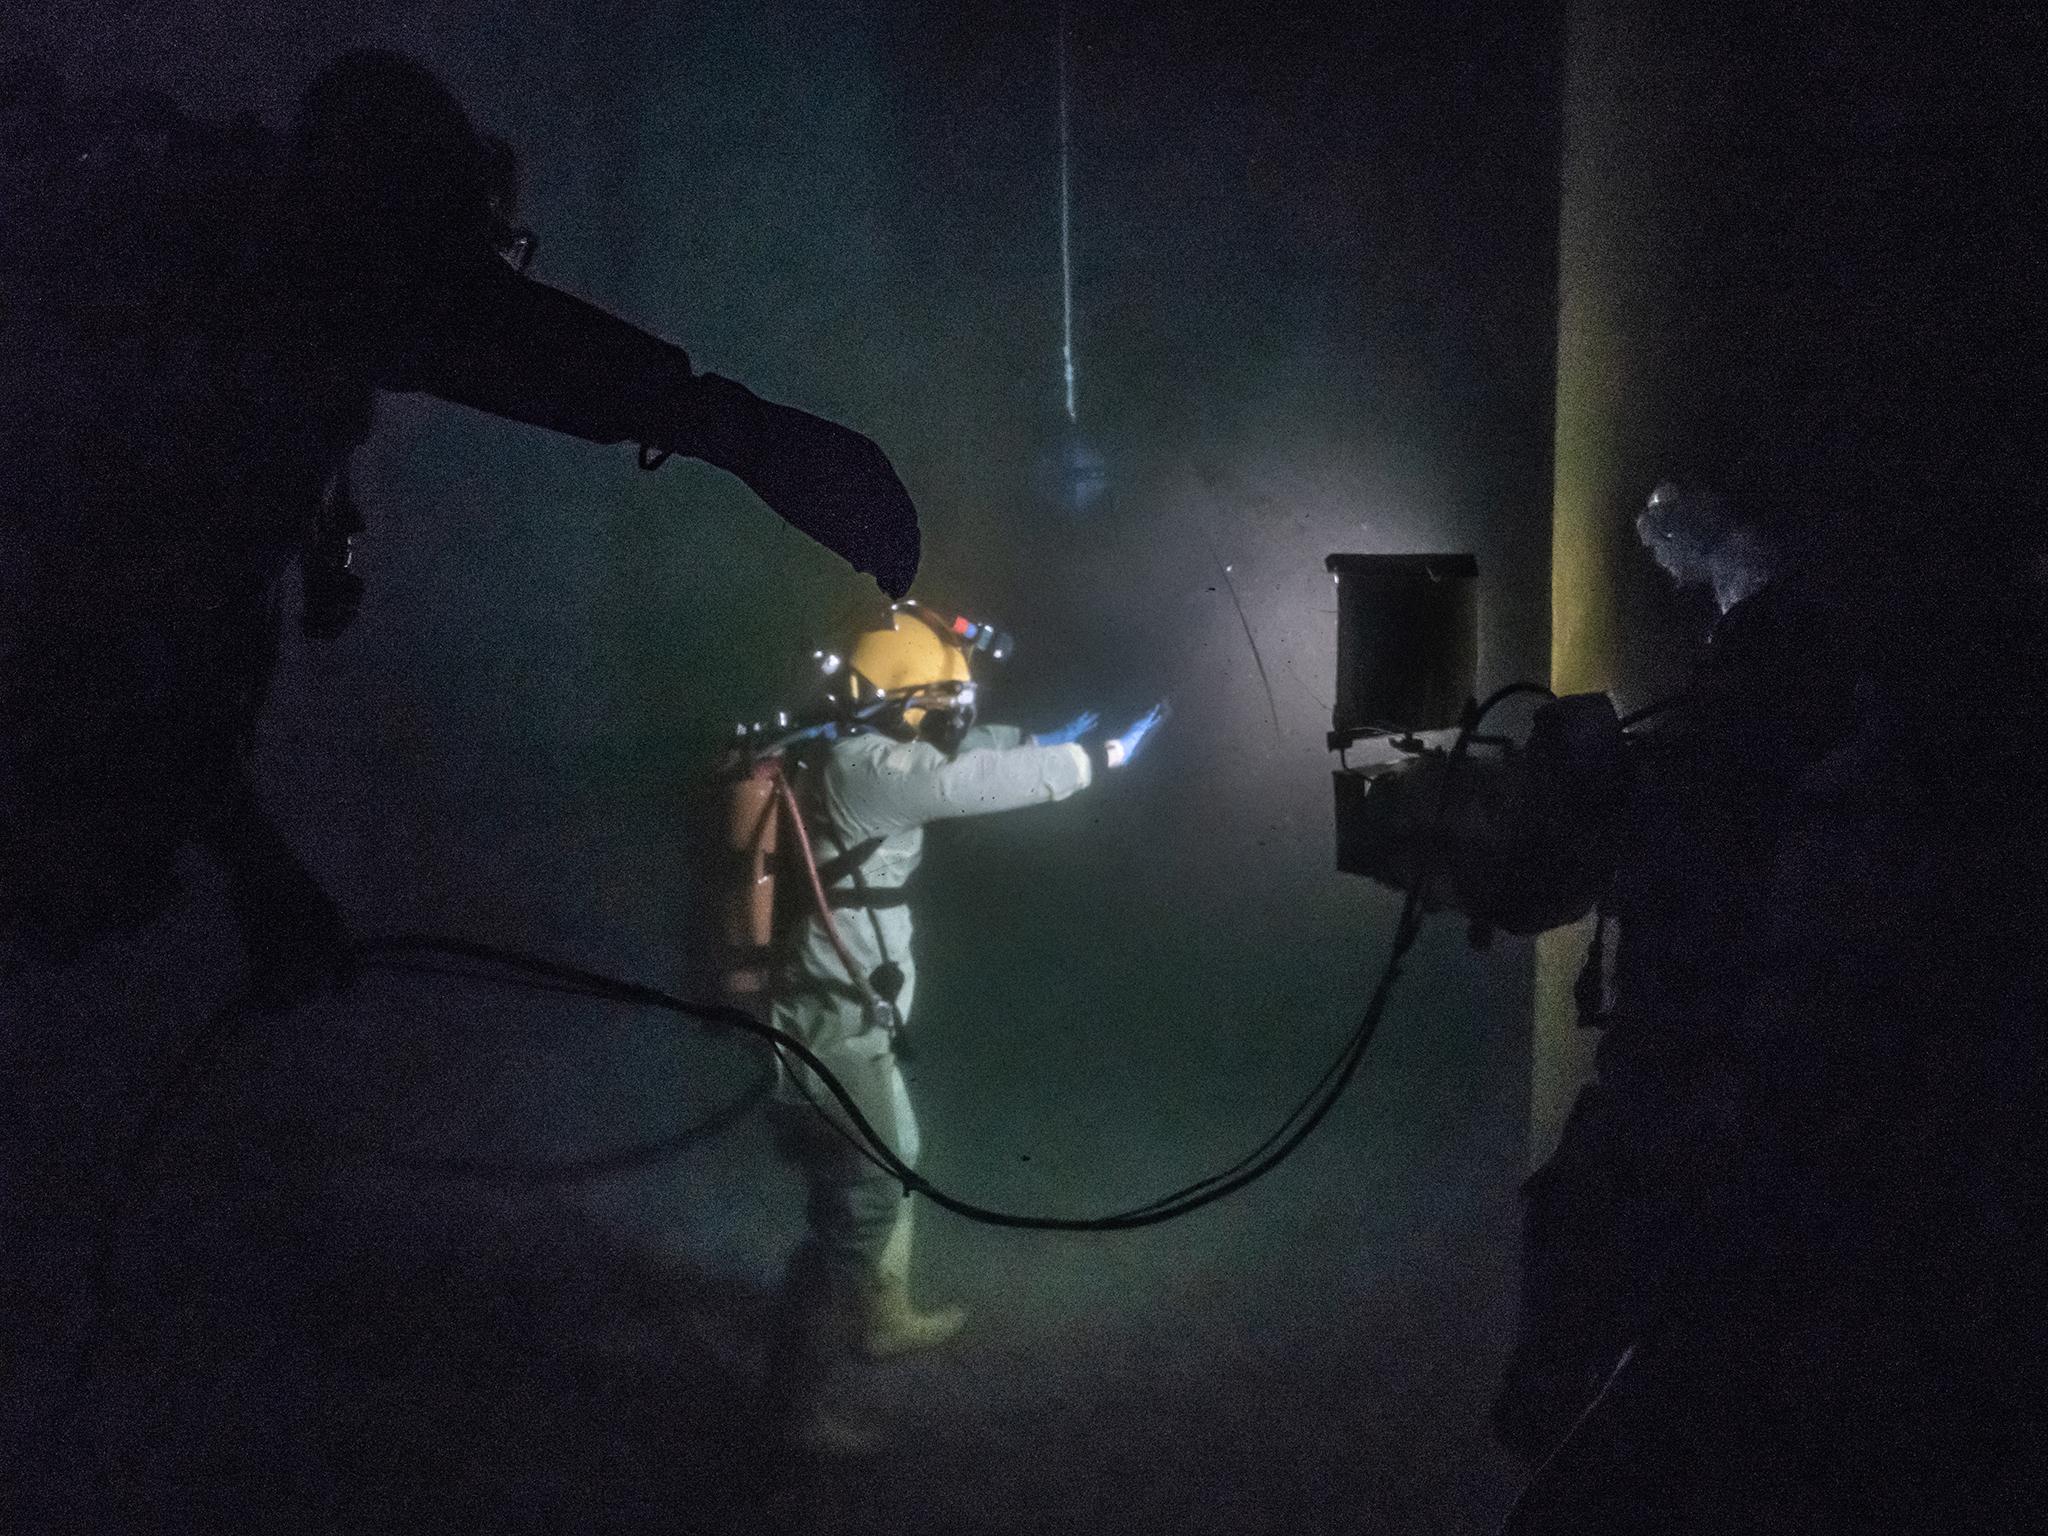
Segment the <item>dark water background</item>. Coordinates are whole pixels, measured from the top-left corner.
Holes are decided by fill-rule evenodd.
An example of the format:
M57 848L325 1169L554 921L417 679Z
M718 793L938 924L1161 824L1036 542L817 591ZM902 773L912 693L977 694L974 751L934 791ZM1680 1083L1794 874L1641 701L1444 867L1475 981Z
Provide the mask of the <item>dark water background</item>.
M538 272L686 344L699 364L862 427L894 457L926 517L923 595L1014 629L1020 654L990 680L987 713L1037 726L1095 706L1115 722L1170 694L1173 726L1123 780L1062 806L935 833L922 903L918 1094L935 1179L990 1204L1084 1213L1149 1197L1239 1155L1295 1101L1356 1021L1390 936L1392 899L1332 872L1325 747L1335 634L1325 553L1471 549L1482 570L1482 688L1545 667L1555 191L1554 42L1541 6L1074 7L1075 337L1082 426L1109 466L1115 507L1077 522L1033 497L1060 392L1052 8L990 4L409 5L50 5L7 29L80 80L156 84L209 114L252 107L276 125L318 67L354 42L414 50L526 154ZM778 1480L745 1416L762 1296L799 1227L799 1190L750 1119L654 1169L583 1183L440 1178L359 1164L348 1146L483 1159L553 1159L672 1133L745 1089L755 1055L610 1005L386 974L232 1047L162 1191L128 1216L117 1274L124 1340L106 1359L69 1485L89 1527L286 1522L299 1529L698 1530L766 1512L799 1528L912 1531L1474 1529L1491 1521L1514 1482L1483 1421L1511 1318L1513 1229L1527 1103L1527 950L1472 955L1448 924L1427 932L1363 1075L1321 1134L1269 1181L1187 1221L1139 1235L1047 1238L924 1219L918 1285L976 1314L957 1354L876 1374L870 1404L906 1449L882 1471ZM456 932L671 986L699 973L691 788L729 724L785 700L789 665L874 594L716 472L548 438L430 401L390 399L360 466L366 610L335 645L290 643L260 755L279 815L360 928ZM101 1003L188 1028L233 981L218 891L202 874L150 956L100 962Z

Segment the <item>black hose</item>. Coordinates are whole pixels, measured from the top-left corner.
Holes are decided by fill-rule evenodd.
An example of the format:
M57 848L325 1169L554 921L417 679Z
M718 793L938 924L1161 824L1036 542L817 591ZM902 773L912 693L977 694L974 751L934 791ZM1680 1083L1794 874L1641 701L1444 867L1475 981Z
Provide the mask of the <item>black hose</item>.
M1428 855L1404 899L1391 950L1361 1020L1339 1055L1286 1120L1254 1150L1229 1167L1137 1207L1096 1217L1055 1217L999 1211L947 1194L904 1163L864 1116L846 1088L804 1042L734 1007L691 1002L656 988L478 941L403 932L364 941L353 952L356 963L435 955L491 964L571 994L646 1006L757 1036L811 1070L845 1112L846 1124L828 1114L823 1117L864 1156L911 1192L967 1219L1004 1228L1070 1232L1128 1230L1162 1224L1222 1199L1271 1172L1311 1135L1341 1097L1376 1033L1404 959L1421 931L1422 892L1434 867ZM149 1188L149 1174L186 1090L209 1055L251 1014L269 1011L244 998L218 1007L180 1054L165 1082L146 1106L136 1138L114 1172ZM660 1140L564 1163L539 1164L463 1159L407 1159L372 1153L371 1161L421 1172L465 1177L546 1180L598 1177L659 1162L679 1153L711 1130L703 1126ZM1550 691L1524 682L1499 689L1482 704L1469 702L1450 756L1434 819L1440 827L1448 808L1453 777L1485 715L1509 697ZM111 1272L120 1199L111 1189L105 1191L105 1231L89 1282L102 1320L112 1315ZM763 1098L773 1081L765 1077L707 1125L714 1130L730 1124ZM93 1328L76 1373L81 1384L90 1376L101 1328ZM61 1416L67 1433L83 1400ZM429 969L398 961L394 969Z
M1362 1017L1342 1050L1291 1114L1260 1145L1228 1167L1139 1206L1089 1218L1004 1212L949 1194L906 1165L862 1113L847 1089L804 1042L734 1007L688 1001L657 988L478 941L419 933L400 933L367 940L354 951L358 964L394 957L437 955L492 964L573 994L652 1007L709 1025L736 1029L764 1040L778 1056L791 1055L819 1079L846 1118L824 1117L865 1157L903 1187L966 1219L1008 1228L1057 1231L1129 1230L1176 1219L1239 1190L1277 1167L1318 1127L1353 1077L1380 1024L1403 961L1421 931L1422 895L1431 869L1426 864L1404 900L1389 957ZM179 1099L203 1060L250 1009L229 1005L216 1012L183 1054L164 1088L154 1099L121 1170L133 1176L151 1163ZM1439 825L1447 812L1453 780L1479 726L1497 705L1520 694L1551 695L1539 685L1519 682L1497 690L1482 703L1468 702L1458 737L1451 748L1435 814ZM536 1178L598 1176L629 1166L645 1166L688 1142L673 1138L598 1156L578 1165L525 1165ZM405 1160L418 1170L517 1178L521 1164L452 1159Z
M845 1113L845 1124L822 1108L800 1077L792 1079L833 1128L866 1160L892 1177L907 1194L916 1193L954 1214L985 1224L1015 1229L1057 1231L1131 1230L1178 1218L1235 1192L1276 1168L1317 1128L1348 1086L1377 1030L1404 959L1420 932L1422 896L1431 869L1427 862L1404 900L1392 950L1361 1020L1340 1055L1287 1120L1255 1150L1231 1166L1142 1205L1095 1217L1056 1217L1000 1211L948 1194L904 1163L862 1113L848 1091L803 1042L737 1009L694 1003L637 984L618 982L582 969L459 940L405 934L376 942L365 951L435 949L482 958L700 1020L737 1028L766 1040L778 1052L789 1051L814 1074ZM1456 771L1483 719L1504 700L1523 694L1554 696L1540 684L1516 683L1497 690L1482 703L1468 703L1458 736L1450 751L1435 818L1440 826L1447 812Z

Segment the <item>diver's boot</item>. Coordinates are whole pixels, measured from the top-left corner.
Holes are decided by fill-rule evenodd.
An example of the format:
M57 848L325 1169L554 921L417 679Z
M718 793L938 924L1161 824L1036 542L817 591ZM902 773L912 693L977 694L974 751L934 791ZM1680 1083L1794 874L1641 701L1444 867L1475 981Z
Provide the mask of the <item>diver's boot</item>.
M769 1430L788 1450L825 1459L856 1458L879 1454L885 1447L882 1435L836 1406L834 1386L843 1378L855 1311L848 1303L847 1285L800 1259L793 1264L778 1305L770 1339L764 1393Z
M967 1317L963 1308L952 1306L921 1313L911 1305L906 1284L899 1279L877 1279L864 1294L862 1324L855 1347L869 1361L881 1361L942 1346L956 1337L963 1329Z
M857 1353L875 1362L939 1347L955 1338L964 1328L966 1315L962 1307L947 1307L928 1312L918 1312L910 1301L908 1282L911 1248L912 1208L906 1201L873 1272L865 1278L859 1292L853 1344Z

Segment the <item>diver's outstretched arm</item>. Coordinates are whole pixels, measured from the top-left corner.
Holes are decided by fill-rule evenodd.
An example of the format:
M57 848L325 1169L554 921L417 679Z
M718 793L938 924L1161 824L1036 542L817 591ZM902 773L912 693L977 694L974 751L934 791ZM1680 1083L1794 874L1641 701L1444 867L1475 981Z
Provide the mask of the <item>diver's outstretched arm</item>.
M575 296L492 264L468 279L404 297L393 310L415 309L414 320L396 312L372 319L372 325L401 327L408 334L389 350L404 359L389 383L600 443L634 442L651 454L693 457L734 474L791 525L869 574L892 598L905 595L919 566L920 538L915 507L880 447L858 432L808 412L762 399L731 379L694 372L685 351Z
M799 410L761 400L733 381L694 373L684 351L580 299L523 276L534 237L516 224L518 157L508 144L478 132L448 87L420 62L386 50L359 49L342 56L309 86L289 137L276 229L278 265L295 308L309 304L328 339L352 354L350 372L389 388L427 392L499 415L605 443L638 442L644 456L683 453L735 474L782 518L875 578L892 597L904 596L918 567L919 537L911 499L879 448L859 433Z

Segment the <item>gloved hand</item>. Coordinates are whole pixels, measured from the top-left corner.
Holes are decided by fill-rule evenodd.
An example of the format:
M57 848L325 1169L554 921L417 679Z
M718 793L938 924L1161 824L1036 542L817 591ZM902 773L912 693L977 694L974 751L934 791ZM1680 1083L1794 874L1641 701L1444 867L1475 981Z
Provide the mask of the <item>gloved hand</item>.
M1085 712L1053 731L1037 733L1030 739L1034 745L1058 745L1072 743L1095 729L1099 723L1099 712L1091 710Z
M684 453L732 473L785 521L875 578L891 599L906 595L919 567L921 544L915 505L887 458L873 441L847 427L798 409L761 399L742 385L711 373L693 379L689 394L693 418L660 446Z
M1104 759L1107 766L1113 768L1121 766L1133 760L1151 734L1170 717L1171 711L1169 701L1162 699L1135 722L1105 744Z

